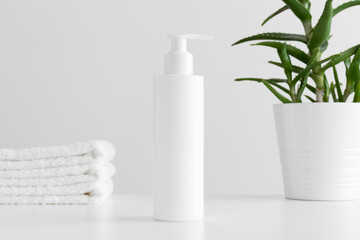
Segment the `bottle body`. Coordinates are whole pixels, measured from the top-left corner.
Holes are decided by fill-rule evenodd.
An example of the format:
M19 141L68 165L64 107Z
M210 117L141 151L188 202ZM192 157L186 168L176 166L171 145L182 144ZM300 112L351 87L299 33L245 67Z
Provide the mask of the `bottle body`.
M198 220L203 218L203 173L204 169L203 165L204 151L204 100L203 77L194 75L174 75L168 75L156 76L154 80L154 126L155 148L154 181L154 215L157 220L168 221L189 221Z

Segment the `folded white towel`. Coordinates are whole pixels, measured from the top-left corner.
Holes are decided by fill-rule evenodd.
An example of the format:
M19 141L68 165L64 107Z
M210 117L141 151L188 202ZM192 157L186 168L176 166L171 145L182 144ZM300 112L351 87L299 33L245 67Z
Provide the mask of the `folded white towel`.
M109 142L102 140L55 147L41 147L15 150L9 149L0 149L0 204L85 204L98 203L110 196L113 190L113 183L111 178L115 173L114 165L110 161L115 157L115 151L113 145Z
M92 182L60 186L47 186L13 187L0 187L0 195L23 196L36 196L59 195L87 195L98 196L102 195L104 186L113 185L111 179L104 182Z
M29 161L43 159L51 159L65 157L90 155L94 159L94 163L99 162L106 161L115 157L115 151L113 146L110 142L103 140L98 140L91 142L60 146L40 147L24 149L0 149L0 160L10 161L20 161L27 160Z
M66 157L63 157L47 159L31 160L32 161L26 160L0 160L0 171L3 170L24 170L24 169L28 170L33 169L48 168L61 167L78 165L91 164L95 161L93 157L89 154L85 155L75 156ZM106 161L110 161L112 159L106 159Z
M83 171L86 174L71 175L67 176L45 177L38 177L4 178L0 178L0 187L24 187L47 186L65 186L79 184L84 183L103 182L113 177L116 171L114 165L110 163L99 166L94 166L92 170L87 172ZM21 175L18 170L16 175Z
M0 177L0 183L1 183L0 187L14 187L47 186L63 186L75 184L93 182L97 181L97 176L91 175L75 175L73 176L56 177L46 178L19 178L1 179Z
M102 202L108 198L112 194L113 190L113 182L110 180L103 185L97 187L99 188L93 190L87 194L56 195L36 196L28 196L0 195L0 204L22 205L26 205L26 204L30 205L59 204L97 204Z
M102 176L101 175L106 173L107 169L110 168L114 169L114 165L111 163L100 165L90 165L90 164L71 166L39 169L23 170L0 171L0 179L28 178L46 178L66 176L83 175L85 174L90 175ZM0 185L1 187L1 180Z

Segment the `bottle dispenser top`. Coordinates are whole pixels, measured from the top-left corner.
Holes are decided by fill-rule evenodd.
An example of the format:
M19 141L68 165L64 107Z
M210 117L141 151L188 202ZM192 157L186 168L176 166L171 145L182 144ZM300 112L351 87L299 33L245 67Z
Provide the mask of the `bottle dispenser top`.
M214 38L212 36L197 34L184 34L182 35L167 35L171 40L171 50L165 56L165 74L174 74L189 75L193 74L193 55L187 51L187 39L194 39L210 41Z

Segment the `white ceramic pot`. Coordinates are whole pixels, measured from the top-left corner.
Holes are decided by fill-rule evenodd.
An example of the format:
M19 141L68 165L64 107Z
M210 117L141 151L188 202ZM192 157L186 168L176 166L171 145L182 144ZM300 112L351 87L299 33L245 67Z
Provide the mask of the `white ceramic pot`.
M286 198L308 200L353 200L359 198L360 184L360 104L356 103L300 103L296 104L282 104L274 105L275 118L279 148L283 172L283 176Z

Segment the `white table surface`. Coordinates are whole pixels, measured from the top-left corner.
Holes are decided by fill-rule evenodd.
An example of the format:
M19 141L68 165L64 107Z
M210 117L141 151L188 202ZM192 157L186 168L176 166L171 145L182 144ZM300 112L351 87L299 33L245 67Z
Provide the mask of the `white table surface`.
M161 222L152 220L152 197L139 195L115 195L103 205L99 206L0 206L0 239L41 239L53 240L84 239L151 240L195 240L210 239L223 240L240 239L249 240L253 239L260 240L313 240L337 240L360 239L360 201L332 202L318 202L286 200L281 196L220 196L206 197L205 206L205 220L195 222Z

